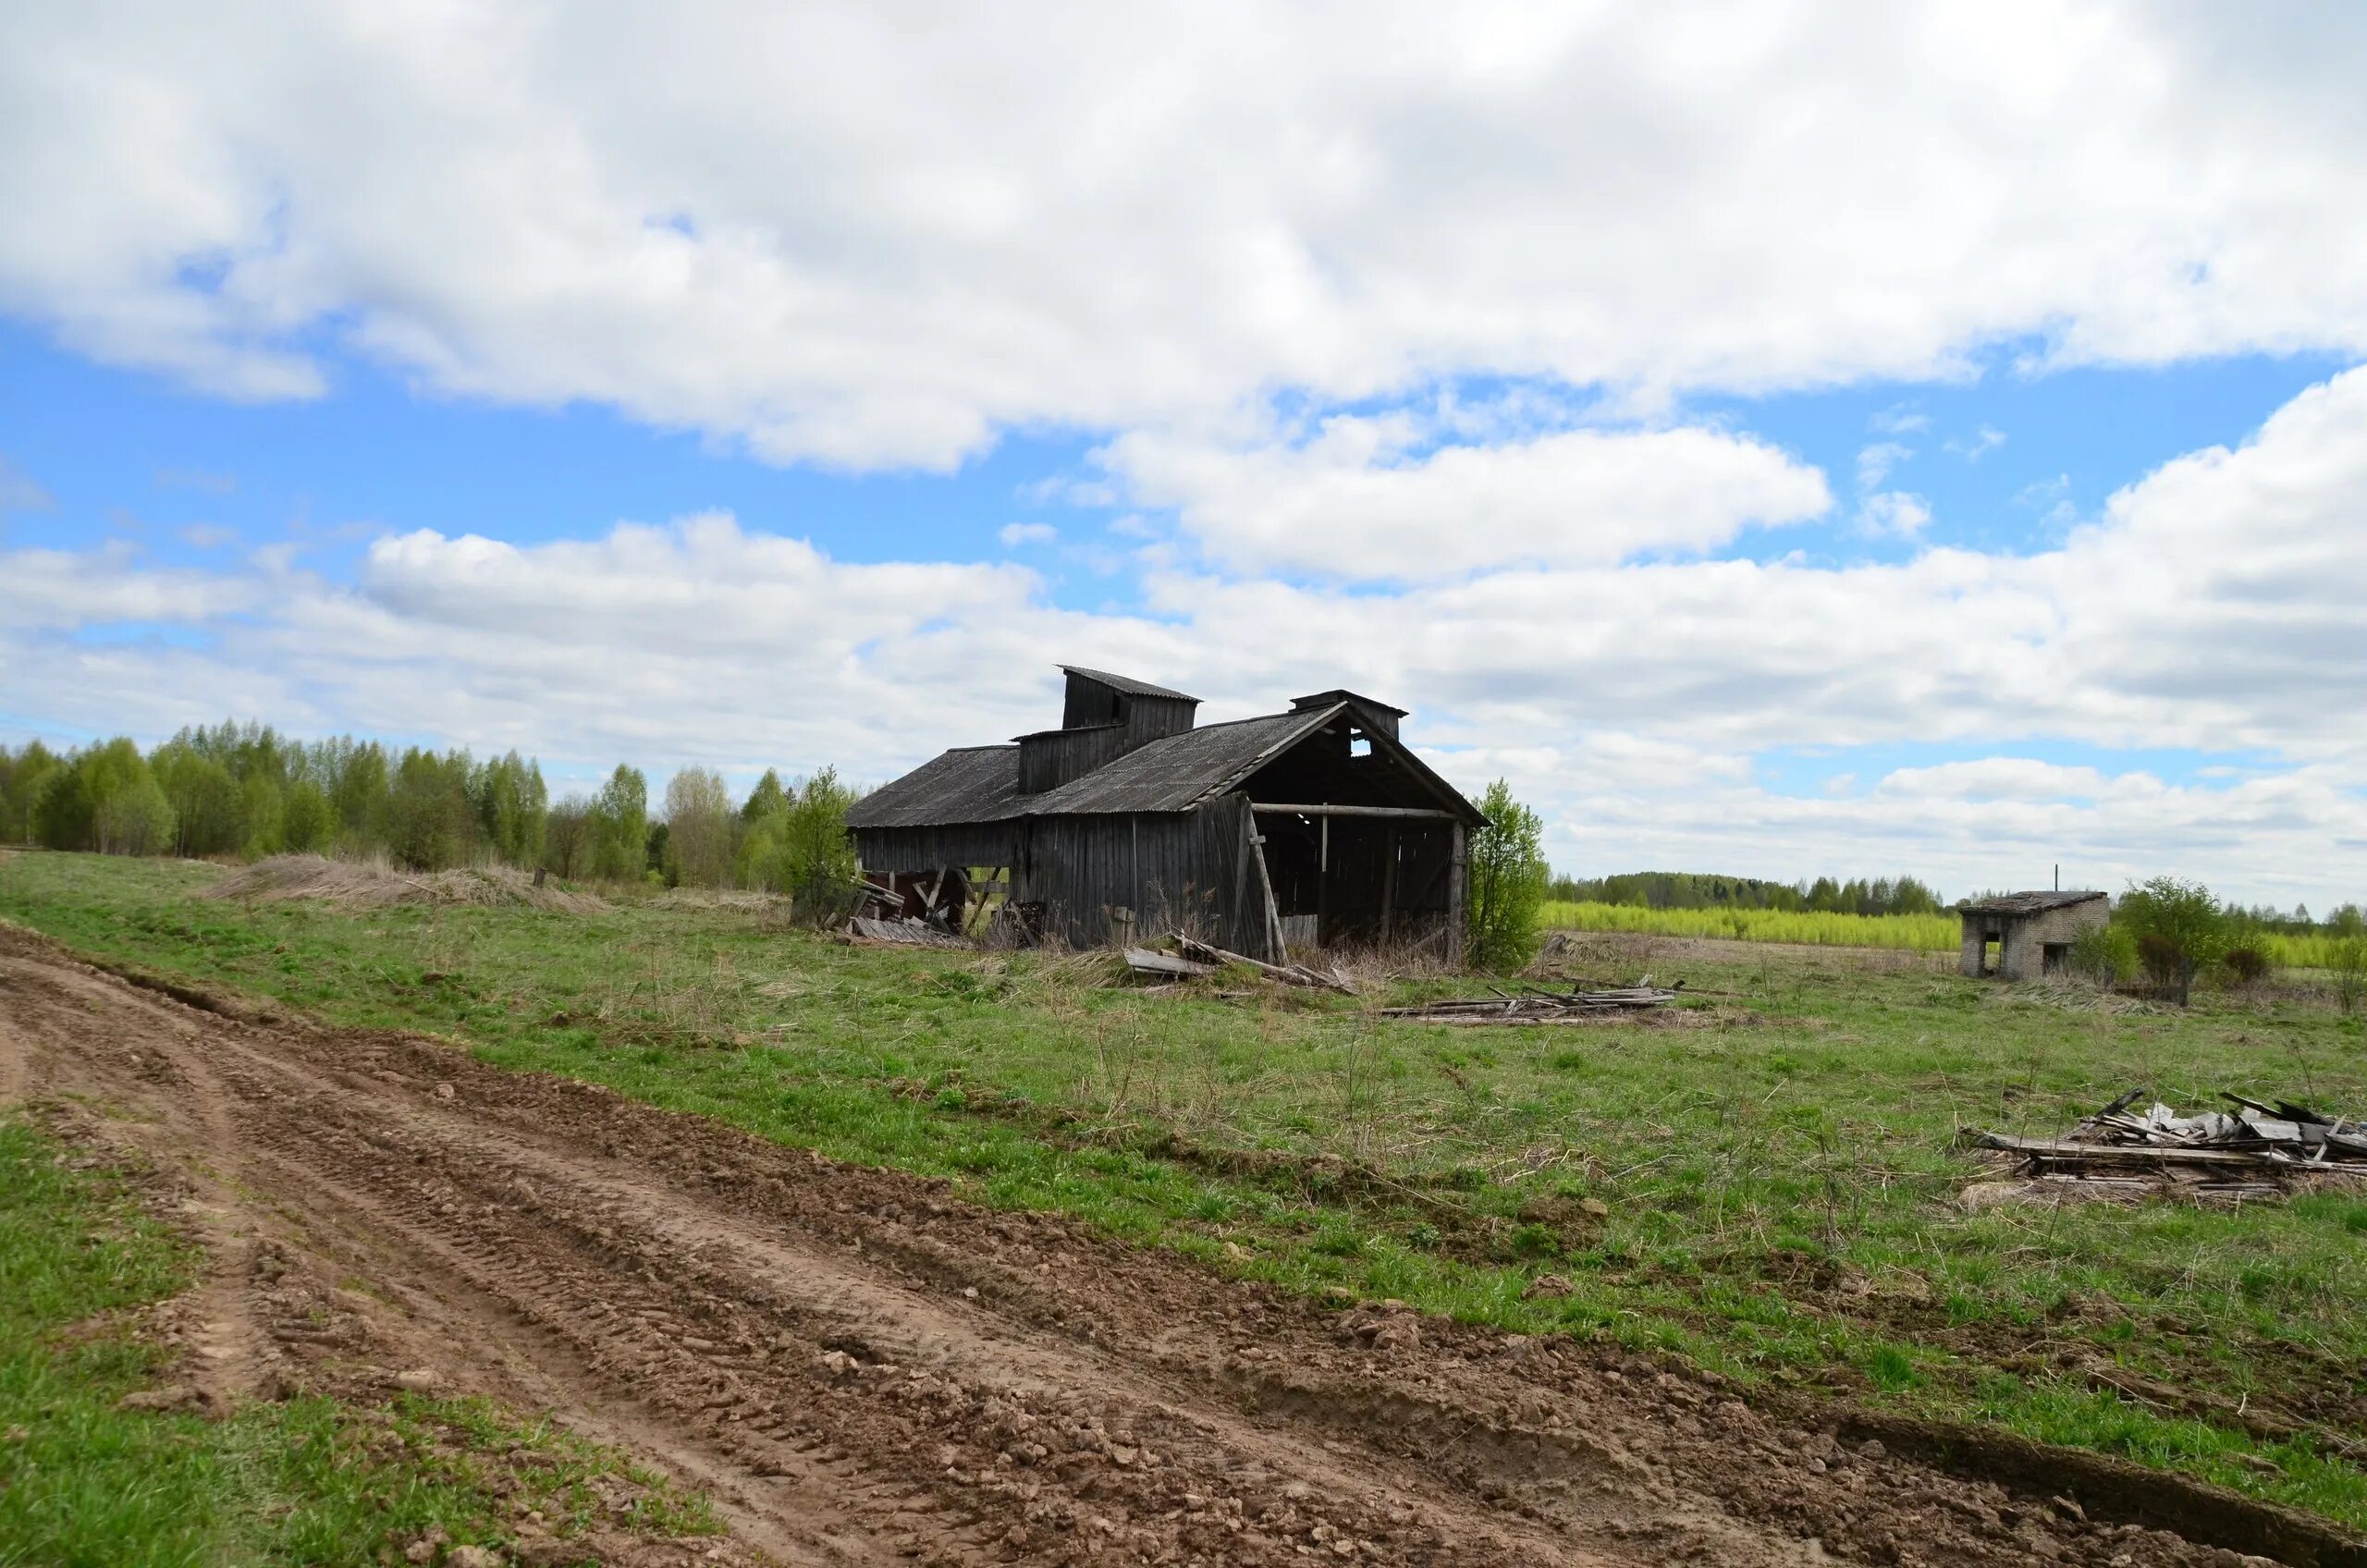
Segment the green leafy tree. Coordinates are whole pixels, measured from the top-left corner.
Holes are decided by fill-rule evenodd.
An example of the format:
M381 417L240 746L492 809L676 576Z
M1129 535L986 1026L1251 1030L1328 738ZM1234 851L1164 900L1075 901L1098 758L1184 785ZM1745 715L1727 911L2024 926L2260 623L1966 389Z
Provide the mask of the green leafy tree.
M717 772L691 766L677 772L669 781L666 801L666 874L670 883L698 887L722 887L732 875L736 831L741 824L732 808L728 787Z
M768 768L742 806L740 815L743 823L754 823L786 810L790 802L789 794L783 788L777 770Z
M172 848L175 827L172 810L148 762L129 738L120 738L68 755L35 806L35 837L46 846L65 850L95 850L105 853L143 854L165 852Z
M465 751L440 755L419 748L407 750L394 770L382 813L384 824L383 847L395 862L412 870L437 870L463 864L474 849L475 820L467 791L472 767Z
M0 842L30 842L35 840L34 815L43 790L63 767L60 759L36 739L12 755L0 747Z
M1488 821L1471 836L1468 850L1469 883L1467 900L1466 961L1474 968L1502 973L1521 968L1534 958L1539 943L1538 921L1551 873L1542 852L1543 824L1537 813L1513 798L1508 784L1501 779L1490 785L1478 804Z
M176 851L186 858L228 854L240 847L246 838L245 802L239 785L224 762L191 744L187 732L157 749L152 763L157 781L176 812Z
M593 816L593 847L591 875L609 880L639 882L646 876L648 833L646 780L640 771L620 763L597 795Z
M325 791L316 780L301 777L289 785L282 805L281 832L282 847L290 853L321 853L332 846L335 836L335 815Z
M382 843L391 787L388 761L384 748L375 741L357 742L343 738L322 746L315 760L337 820L337 841L353 850L373 847Z
M284 792L270 772L258 769L248 774L239 786L243 833L241 851L251 859L279 852L284 846Z
M840 781L834 768L826 768L803 782L792 794L784 790L785 805L749 827L743 878L751 884L787 895L798 917L818 924L834 919L850 910L858 875L858 861L846 823L847 812L858 796Z
M579 793L568 796L547 808L543 864L560 877L570 879L589 874L594 856L595 807L588 798Z
M2184 1006L2189 1001L2194 976L2222 957L2229 946L2231 927L2226 909L2203 885L2163 875L2131 887L2119 900L2114 919L2131 934L2150 974Z
M476 768L471 779L470 796L479 835L499 859L512 865L530 866L541 863L547 827L547 790L537 762L522 759L514 749L499 758L490 759Z

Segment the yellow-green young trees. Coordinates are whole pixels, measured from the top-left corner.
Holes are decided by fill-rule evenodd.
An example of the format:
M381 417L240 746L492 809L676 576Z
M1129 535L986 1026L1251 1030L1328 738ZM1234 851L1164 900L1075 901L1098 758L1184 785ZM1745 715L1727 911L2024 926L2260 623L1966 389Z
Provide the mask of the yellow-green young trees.
M322 784L310 778L300 778L288 787L282 804L281 829L282 847L290 853L323 853L333 846L335 836L335 814Z
M33 810L34 838L50 848L126 854L160 853L171 850L175 829L174 814L147 760L129 738L120 738L70 754L43 790Z
M732 875L736 818L723 778L712 770L692 767L678 771L669 781L666 798L666 818L668 827L666 872L669 880L681 886L718 887L725 885Z
M591 876L613 880L639 882L645 878L647 867L647 792L645 778L639 770L620 764L601 790L592 812Z
M320 775L336 820L336 839L339 844L357 849L376 845L383 831L390 788L390 771L385 749L376 741L356 742L346 736L316 745L312 755L312 768Z
M1538 921L1551 876L1542 850L1542 822L1537 813L1513 798L1507 783L1500 779L1490 786L1478 804L1488 822L1471 835L1468 850L1469 883L1467 895L1466 962L1474 968L1502 972L1522 968L1534 958L1539 941Z
M31 842L35 836L33 826L34 809L43 789L62 767L60 760L36 739L13 753L0 746L0 842Z
M791 800L775 769L767 768L741 808L740 816L744 823L754 823L786 809Z
M465 863L475 848L475 822L467 792L472 767L465 751L441 754L413 747L406 752L395 768L382 814L385 821L383 845L390 858L414 871L442 869Z
M835 769L824 768L793 791L783 790L781 805L748 824L739 860L740 879L746 885L787 894L798 916L816 922L826 921L851 909L858 865L845 819L856 793L839 781Z
M244 802L238 784L224 763L201 752L178 737L157 749L152 760L153 774L176 814L175 851L185 858L226 854L239 849L244 839Z
M522 759L514 749L501 757L489 760L473 769L469 787L471 804L483 842L504 863L529 867L541 863L547 826L547 790L536 761Z

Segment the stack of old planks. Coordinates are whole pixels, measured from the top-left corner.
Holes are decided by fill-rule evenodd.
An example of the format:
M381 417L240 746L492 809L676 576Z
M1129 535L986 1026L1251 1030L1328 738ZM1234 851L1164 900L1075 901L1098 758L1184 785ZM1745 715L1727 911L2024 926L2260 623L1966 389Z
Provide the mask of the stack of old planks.
M847 920L844 929L847 936L862 943L953 949L969 949L977 946L975 942L916 919L906 918L882 919L855 915Z
M1575 1022L1612 1014L1663 1007L1678 999L1679 989L1653 987L1647 977L1644 983L1629 986L1588 988L1582 982L1565 993L1524 986L1518 994L1497 990L1491 998L1447 998L1417 1005L1381 1010L1381 1016L1456 1024L1525 1024Z
M2158 1101L2140 1113L2134 1109L2144 1094L2133 1089L2055 1139L2036 1139L1968 1130L1965 1139L1976 1146L2011 1157L2020 1174L2032 1182L2065 1188L2066 1196L2142 1196L2169 1192L2201 1197L2234 1198L2278 1195L2296 1183L2332 1177L2367 1180L2367 1125L2288 1101L2263 1102L2227 1093L2233 1111L2204 1110L2185 1116Z

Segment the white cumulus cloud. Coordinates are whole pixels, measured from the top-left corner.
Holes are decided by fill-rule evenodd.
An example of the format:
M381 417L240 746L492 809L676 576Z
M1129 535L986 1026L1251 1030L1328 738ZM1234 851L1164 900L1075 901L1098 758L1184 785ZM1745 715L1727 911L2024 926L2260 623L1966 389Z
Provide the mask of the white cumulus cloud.
M1733 8L1697 5L1000 6L964 14L901 4L602 7L94 4L13 6L0 21L0 305L85 352L245 398L313 396L357 353L442 393L543 406L581 399L743 443L763 457L856 466L952 464L1012 427L1186 428L1286 390L1337 407L1465 375L1529 378L1653 398L1956 374L1982 344L2015 341L2034 362L2159 362L2206 354L2367 348L2367 115L2358 108L2367 32L2360 13L2056 3Z

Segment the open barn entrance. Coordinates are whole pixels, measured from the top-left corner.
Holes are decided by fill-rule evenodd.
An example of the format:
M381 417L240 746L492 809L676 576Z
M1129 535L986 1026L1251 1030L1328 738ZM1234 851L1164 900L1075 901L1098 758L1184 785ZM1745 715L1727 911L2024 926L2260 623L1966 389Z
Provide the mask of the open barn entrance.
M1337 812L1285 813L1260 807L1257 816L1268 874L1286 944L1315 947L1377 945L1435 934L1453 913L1450 884L1455 856L1456 824L1417 816L1370 816Z
M1284 943L1306 948L1381 945L1444 934L1461 918L1460 879L1465 811L1459 799L1441 797L1432 776L1413 761L1395 736L1396 710L1348 693L1321 693L1300 703L1332 708L1334 718L1261 766L1245 783L1255 809L1258 839Z

